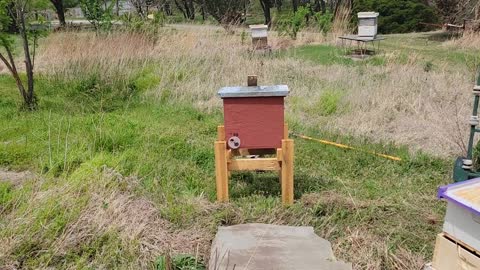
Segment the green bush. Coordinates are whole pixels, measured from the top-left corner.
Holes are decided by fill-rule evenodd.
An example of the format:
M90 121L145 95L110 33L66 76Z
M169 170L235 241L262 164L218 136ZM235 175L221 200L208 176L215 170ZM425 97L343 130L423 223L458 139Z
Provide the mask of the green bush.
M328 11L323 14L320 12L314 14L316 15L314 15L319 28L321 32L325 34L329 32L331 30L333 22L333 13L332 13Z
M310 12L308 8L304 7L300 7L297 12L288 14L288 15L283 17L278 20L276 25L279 35L289 35L292 39L296 39L298 32L306 26L306 22L305 18Z
M437 23L440 19L433 8L424 3L426 1L416 0L400 0L396 1L386 0L359 0L354 3L354 20L357 20L356 12L375 11L380 14L379 18L378 27L379 32L384 34L391 33L402 33L424 31L431 30L431 27L420 23Z
M115 2L113 0L108 6L104 6L100 1L94 0L80 0L80 6L83 13L85 17L92 25L96 31L104 30L102 31L109 31L112 26L112 19L113 15L112 11Z
M158 37L158 32L159 28L165 25L166 18L163 12L156 12L152 14L154 18L150 19L143 18L136 14L128 13L121 16L120 19L123 23L125 29L130 32L140 33L144 34L149 38L155 41Z

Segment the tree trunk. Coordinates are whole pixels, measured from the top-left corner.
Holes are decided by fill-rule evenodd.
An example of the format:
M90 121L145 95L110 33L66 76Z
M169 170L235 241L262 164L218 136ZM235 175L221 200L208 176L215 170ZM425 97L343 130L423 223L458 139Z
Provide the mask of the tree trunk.
M265 25L271 26L271 14L270 10L271 6L269 0L260 0L260 3L264 14L265 20Z
M178 2L179 1L175 0L174 2L176 6L182 13L185 19L186 19L188 18L186 13L184 9L182 7Z
M65 11L63 3L63 0L50 0L50 1L53 5L57 14L58 19L61 27L62 27L66 26L65 15Z
M326 5L324 0L320 0L320 3L322 14L325 14L326 12Z
M321 9L320 0L316 0L314 1L313 10L315 12L319 12Z
M293 11L296 12L298 11L298 0L292 0L292 3Z
M172 14L171 8L170 6L170 2L169 4L168 2L164 4L163 9L165 13L166 16L171 16Z
M16 67L13 56L8 46L4 46L4 47L7 52L9 59L8 61L0 52L0 60L2 60L12 75L16 83L18 89L24 101L24 104L27 99L28 99L27 94L24 87L17 70Z
M282 0L273 0L275 1L274 4L277 9L277 10L279 13L282 9L283 4Z
M475 8L475 20L479 20L480 18L480 1Z
M35 110L37 106L36 99L34 91L34 76L33 69L34 69L31 58L28 37L26 32L25 11L21 7L17 7L17 17L19 21L19 30L23 45L24 54L25 60L25 64L27 79L27 98L25 102L29 110Z
M193 20L195 19L195 10L193 2L193 0L183 0L185 11L186 14L188 19Z

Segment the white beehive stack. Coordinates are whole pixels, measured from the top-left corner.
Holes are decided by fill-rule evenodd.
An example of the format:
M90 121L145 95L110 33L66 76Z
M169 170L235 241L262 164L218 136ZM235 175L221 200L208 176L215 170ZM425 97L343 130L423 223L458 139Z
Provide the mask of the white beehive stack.
M378 24L378 19L379 13L373 12L359 12L358 15L358 21L359 19L358 28L358 36L361 37L369 37L373 39L375 38L377 34Z
M432 266L436 270L469 270L480 269L480 178L470 180L445 186L439 189L439 197L447 202L447 209L442 233L437 236Z
M268 26L266 25L250 25L249 28L251 29L252 43L254 49L264 49L268 48L268 38L267 40L268 34Z

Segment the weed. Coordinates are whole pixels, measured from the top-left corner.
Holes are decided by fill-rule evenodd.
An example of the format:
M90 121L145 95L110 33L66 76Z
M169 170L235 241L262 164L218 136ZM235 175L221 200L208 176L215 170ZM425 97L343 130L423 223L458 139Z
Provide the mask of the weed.
M427 61L424 66L424 68L423 68L425 72L429 72L432 71L433 67L433 63L431 61Z
M241 39L241 44L243 45L245 42L247 38L247 34L245 30L244 29L241 33L240 37Z
M8 204L12 199L13 198L12 189L12 184L8 182L0 182L0 213L3 212L4 208L6 208Z
M189 255L177 255L172 258L164 256L160 256L156 261L156 270L165 270L169 269L176 270L205 270L206 268L205 266L199 259Z
M318 114L322 116L329 116L333 114L337 113L343 94L341 90L332 90L326 89L328 90L323 91L319 98L317 102L315 102L311 110L312 115L313 114Z
M315 14L315 18L317 22L319 28L321 32L325 35L331 31L333 24L333 14L330 12L328 11L323 14L319 12Z

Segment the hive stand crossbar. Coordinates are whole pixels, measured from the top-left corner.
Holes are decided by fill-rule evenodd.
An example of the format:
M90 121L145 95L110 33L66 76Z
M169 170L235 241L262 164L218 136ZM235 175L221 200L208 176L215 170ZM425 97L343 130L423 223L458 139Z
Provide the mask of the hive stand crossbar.
M225 140L225 131L224 126L218 126L217 130L218 134L215 144L215 159L216 179L217 201L226 203L229 199L229 193L228 184L231 171L278 171L280 178L282 198L283 205L289 205L293 203L294 183L293 177L294 161L294 141L288 138L288 127L286 123L284 126L284 133L281 148L276 149L276 157L264 158L236 158L236 157L249 155L251 153L261 153L262 151L258 149L246 149L232 150L227 148L227 144Z

